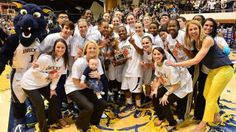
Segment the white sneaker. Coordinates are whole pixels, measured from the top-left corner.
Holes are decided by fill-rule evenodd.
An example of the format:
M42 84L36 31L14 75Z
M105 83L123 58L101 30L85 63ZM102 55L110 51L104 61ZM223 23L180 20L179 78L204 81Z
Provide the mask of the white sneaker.
M99 99L103 98L102 97L100 93L96 93L97 98Z
M14 132L25 132L25 124L20 124L16 125L13 131Z
M177 124L179 124L183 122L185 120L181 119L176 119Z
M103 119L107 118L108 117L104 112L101 117Z
M166 126L167 131L169 132L175 129L176 126Z
M105 92L101 91L100 93L101 95L105 95Z
M110 91L108 91L108 95L110 96L115 94L114 93ZM105 94L103 91L102 92Z

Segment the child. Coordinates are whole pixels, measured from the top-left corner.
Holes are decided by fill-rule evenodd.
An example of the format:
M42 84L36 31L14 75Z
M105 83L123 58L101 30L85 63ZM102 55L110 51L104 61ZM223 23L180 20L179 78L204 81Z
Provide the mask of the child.
M98 99L101 99L102 98L101 94L103 94L102 89L103 91L103 86L101 81L99 79L90 77L89 74L92 72L97 71L98 61L99 60L95 59L91 58L93 59L89 59L89 62L87 67L84 71L83 74L80 79L81 79L81 83L85 83L86 80L86 84L87 82L89 88L93 89L96 94Z

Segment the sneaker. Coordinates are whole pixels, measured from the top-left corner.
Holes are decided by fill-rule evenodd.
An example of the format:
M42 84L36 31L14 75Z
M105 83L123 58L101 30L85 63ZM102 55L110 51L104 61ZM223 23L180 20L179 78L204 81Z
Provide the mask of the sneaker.
M49 129L62 129L64 127L62 126L58 123L55 123L51 125L50 124Z
M110 96L114 95L114 93L108 90L108 96Z
M150 116L151 117L152 116L152 112L150 110L146 110L144 116Z
M37 118L35 114L36 113L31 112L27 112L27 114L25 116L26 122L26 126L27 128L31 128L34 127L34 126L37 122Z
M107 118L108 117L104 112L101 117L103 119Z
M101 95L105 95L105 92L101 91L100 93Z
M177 124L179 124L183 122L185 120L181 119L176 119Z
M25 124L19 124L17 125L16 125L13 131L14 132L25 132L25 127L26 129Z
M77 131L75 132L93 132L91 128L87 129L88 130L84 130L82 129L77 127Z
M72 115L72 110L71 112L68 108L67 110L62 111L62 117L65 117L63 118L67 117L71 117Z
M175 129L176 126L166 126L167 131L170 132Z
M61 111L66 111L68 108L68 104L64 102L62 102L61 107Z
M124 107L126 108L123 108L120 112L122 113L133 109L134 107L134 105L132 104L128 104Z
M142 111L137 109L136 109L134 114L134 118L138 118L141 117Z
M79 116L78 112L74 111L74 110L71 111L72 115L72 119L74 120L78 118Z

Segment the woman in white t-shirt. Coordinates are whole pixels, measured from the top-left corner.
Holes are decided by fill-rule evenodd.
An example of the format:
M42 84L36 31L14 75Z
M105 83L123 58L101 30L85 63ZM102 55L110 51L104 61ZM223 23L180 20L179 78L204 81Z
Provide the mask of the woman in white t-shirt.
M142 37L142 41L143 51L142 61L140 62L142 67L143 67L143 83L145 86L145 90L147 90L143 92L145 92L145 95L149 95L150 86L151 80L153 76L153 68L152 53L152 49L156 47L160 47L159 46L153 45L151 37L147 36L143 36L145 37ZM166 56L168 60L176 61L175 60L169 53L170 52L165 51ZM163 48L162 46L161 48Z
M36 60L37 67L32 67L26 71L22 78L21 83L21 85L24 91L27 95L32 103L34 109L38 120L39 126L40 131L44 132L48 132L48 128L47 124L52 125L50 124L58 123L61 116L60 109L56 92L57 84L62 73L64 69L68 67L69 60L68 55L68 48L66 43L64 39L59 39L55 41L52 52L48 54L43 54L39 57L37 61ZM44 96L46 100L50 101L49 102L48 116L48 120L47 122L45 112L44 99L41 97Z
M157 45L156 46L164 48L164 44L159 34L158 33L159 27L158 29L159 25L157 22L152 22L149 27L148 32L149 33L153 35L153 45Z
M166 65L166 61L167 61L166 57L165 52L161 47L155 47L152 52L153 59L155 68L155 79L153 80L151 97L152 95L153 99L153 105L156 113L159 118L159 121L154 124L159 127L165 118L169 122L169 126L167 126L167 130L171 130L175 127L176 123L177 123L173 117L173 114L170 108L170 104L172 104L176 101L180 99L185 97L187 94L192 92L192 81L191 76L186 68L179 68L173 67ZM164 87L159 87L162 85Z
M185 46L184 42L185 32L181 30L178 22L176 19L172 19L168 22L167 27L167 32L170 34L167 37L168 44L168 48L175 58L177 62L183 61L188 59L193 56L192 55L190 51L192 49L187 49Z
M92 89L89 89L86 83L81 83L80 79L83 74L84 71L88 65L88 60L92 58L93 58L97 59L99 63L98 64L97 71L94 71L90 73L90 77L95 78L100 78L104 73L102 67L101 62L98 58L99 51L98 44L94 41L89 40L86 43L83 50L83 54L84 56L77 59L74 63L72 67L72 72L71 74L66 81L65 88L66 93L70 99L77 103L78 106L80 111L79 110L79 115L77 119L76 120L75 124L78 129L82 131L86 131L89 129L89 125L99 125L100 120L103 112L105 108L106 104L105 100L101 99L98 99L96 95Z
M180 31L180 26L178 21L175 19L170 19L167 25L167 30L169 34L167 38L169 51L170 51L175 58L177 62L181 62L182 61L187 60L192 57L193 57L192 49L187 47L184 42L185 34L185 32L181 30ZM177 102L177 113L178 117L180 120L184 120L189 114L191 106L192 100L193 99L187 96L186 97L178 101ZM194 66L190 66L192 67L188 67L188 70L193 77L194 77ZM193 78L193 80L196 80L196 79ZM195 84L196 81L194 81Z
M152 71L153 71L152 64L152 53L151 55L152 49L152 41L150 37L149 36L145 36L142 38L143 54L142 61L140 63L143 68L143 82L145 86L145 87L149 87L150 81L151 83Z

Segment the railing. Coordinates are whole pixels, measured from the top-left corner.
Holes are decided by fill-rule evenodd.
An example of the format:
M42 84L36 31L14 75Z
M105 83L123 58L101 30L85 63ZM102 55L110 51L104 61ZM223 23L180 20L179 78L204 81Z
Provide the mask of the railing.
M187 11L180 11L180 14L188 14L192 13L190 14L195 13L216 13L229 12L235 12L236 10L236 9L215 9L213 10L205 11L201 9L197 10L193 10Z

